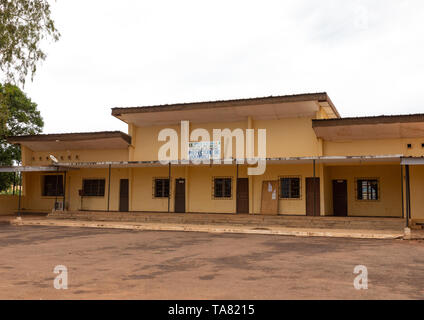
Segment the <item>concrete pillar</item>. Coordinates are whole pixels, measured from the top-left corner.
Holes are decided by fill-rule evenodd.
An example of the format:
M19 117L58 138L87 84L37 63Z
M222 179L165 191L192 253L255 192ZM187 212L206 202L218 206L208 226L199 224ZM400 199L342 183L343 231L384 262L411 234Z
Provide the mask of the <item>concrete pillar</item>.
M26 195L28 194L27 190L29 187L31 176L33 180L33 174L28 172L21 172L22 176L21 184L20 189L21 187L21 209L24 208L28 208L27 198Z
M134 173L133 168L129 168L129 204L129 212L134 211L133 204L133 200L134 180Z
M326 191L331 192L330 190L325 190L325 184L326 186L325 179L324 168L324 164L318 162L318 166L317 175L320 179L320 215L323 216L326 214L325 200L326 196L325 193ZM318 144L317 145L318 148L317 152L317 156L320 157L324 156L324 144L323 139L319 138L317 140Z
M129 147L129 161L136 161L135 156L135 151L137 136L137 127L133 124L129 124L128 127L128 133L131 137L131 144ZM133 202L134 196L133 198L134 182L134 170L133 168L129 168L128 176L129 182L129 212L134 211Z
M406 204L406 228L410 227L409 226L409 222L412 217L411 211L410 188L410 167L411 166L407 165L405 167L405 173L406 193L406 200L405 198Z
M190 182L191 184L190 177L190 160L188 155L181 154L180 158L183 163L183 160L186 160L187 164L184 169L185 185L185 198L186 196L185 203L186 201L185 208L187 213L191 212L190 211ZM191 126L190 121L188 124L188 131L189 132L183 133L187 135L186 138L188 142L190 142ZM188 148L189 148L187 145L187 150L183 149L181 150L189 151Z
M254 176L248 176L249 188L249 214L254 214ZM250 129L254 129L254 127L253 120L251 116L248 116L247 123L247 128Z
M107 201L107 210L109 213L110 209L110 199L111 183L111 166L109 163L108 172L108 184Z
M185 185L186 203L186 212L189 213L190 211L190 194L189 190L190 190L189 186L190 182L189 173L190 168L187 164L187 166L185 166Z
M21 209L23 208L27 208L27 196L26 198L27 191L26 191L29 185L29 181L31 173L25 172L27 173L21 172L22 176L22 179L20 185L21 198L20 203ZM32 151L26 147L21 145L21 162L22 166L31 165L32 163L31 159Z
M323 139L319 138L316 140L318 141L318 145L317 156L322 157L324 154L324 144Z
M326 196L325 192L332 192L329 190L325 190L326 180L326 179L324 171L324 165L323 163L319 163L318 166L318 176L320 179L320 214L321 216L325 216L326 215L325 196Z
M129 124L128 127L128 133L131 137L131 144L129 147L129 161L134 161L135 155L134 153L136 144L136 126L132 124Z

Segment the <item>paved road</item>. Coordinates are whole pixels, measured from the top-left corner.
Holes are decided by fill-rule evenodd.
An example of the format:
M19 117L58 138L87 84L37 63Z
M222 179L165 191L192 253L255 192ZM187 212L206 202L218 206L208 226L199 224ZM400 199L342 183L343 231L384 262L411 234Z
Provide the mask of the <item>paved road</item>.
M47 227L11 226L0 223L0 299L181 299L412 299L424 299L424 242L417 241L320 238L299 238L261 235L215 234L184 232L163 232ZM369 277L368 290L356 291L353 286L354 275L353 270L356 265L365 265L368 269ZM54 275L53 270L56 265L65 265L68 269L68 290L56 290L53 286Z

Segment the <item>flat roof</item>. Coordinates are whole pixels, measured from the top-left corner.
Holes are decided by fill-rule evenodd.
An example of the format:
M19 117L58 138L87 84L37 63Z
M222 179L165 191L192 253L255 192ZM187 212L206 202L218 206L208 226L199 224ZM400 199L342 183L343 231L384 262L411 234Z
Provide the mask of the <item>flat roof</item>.
M197 109L241 106L250 105L279 103L290 102L298 102L316 100L322 102L328 102L337 116L340 117L340 115L326 92L322 92L318 93L311 93L290 95L274 96L238 99L222 100L197 102L183 103L168 104L148 106L124 107L112 108L112 116L118 116L122 114L148 112L160 112L180 110Z
M102 131L100 132L89 132L71 133L49 134L28 135L14 136L7 137L8 142L13 143L18 143L28 141L54 141L58 140L63 141L74 141L92 139L97 139L112 138L116 137L121 138L131 144L131 137L127 134L120 131Z
M72 133L50 134L28 135L7 137L7 142L14 144L20 144L25 146L34 151L47 151L66 150L87 149L120 149L127 148L131 143L131 136L120 131L102 131L100 132L88 132Z
M277 119L287 117L297 117L301 115L313 116L320 106L324 108L327 113L330 117L340 117L339 113L326 92L313 93L240 99L211 101L144 106L121 108L112 108L112 115L127 123L133 123L139 126L158 125L165 125L179 122L181 119L199 123L203 122L226 121L242 121L249 116L255 119L267 120L268 119Z

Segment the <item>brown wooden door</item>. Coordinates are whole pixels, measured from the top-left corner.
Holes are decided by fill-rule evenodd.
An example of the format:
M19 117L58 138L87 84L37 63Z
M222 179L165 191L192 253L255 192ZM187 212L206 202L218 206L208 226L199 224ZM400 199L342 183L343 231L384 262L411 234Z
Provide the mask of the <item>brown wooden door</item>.
M175 188L175 207L174 211L177 213L185 213L185 179L176 179L175 182L176 183Z
M261 210L261 214L265 214L276 215L278 214L278 203L279 199L278 190L278 181L263 181L262 192Z
M119 211L122 212L127 212L129 209L129 180L127 179L120 179L120 190L119 207Z
M249 213L249 183L248 178L238 178L237 181L237 213L244 214Z
M320 178L316 177L318 178L306 178L306 212L307 216L320 216ZM314 203L315 205L315 211L314 208Z
M347 181L345 180L333 180L333 211L335 216L347 217L348 213L347 194Z

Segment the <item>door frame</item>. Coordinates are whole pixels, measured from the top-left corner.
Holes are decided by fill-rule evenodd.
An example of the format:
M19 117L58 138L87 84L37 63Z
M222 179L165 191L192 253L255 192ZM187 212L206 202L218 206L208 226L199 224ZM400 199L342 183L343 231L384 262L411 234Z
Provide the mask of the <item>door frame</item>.
M175 186L174 203L174 212L177 213L185 213L186 211L186 179L184 178L176 178L175 181ZM184 197L178 197L177 194L178 189L177 186L182 179L184 182ZM180 211L177 211L177 199L181 199L183 198L184 200L184 210Z
M306 177L305 180L305 189L306 197L305 195L306 212L306 216L315 216L317 217L321 215L320 210L320 177ZM313 188L315 188L311 190L316 191L309 194L308 191L308 187L310 183L313 183ZM314 205L309 205L310 199L315 205L315 213L314 210ZM315 196L315 201L314 198L314 194ZM312 196L312 199L309 198Z
M264 180L263 182L262 180L261 191L261 209L260 214L265 215L278 215L279 213L279 180ZM268 208L264 208L265 198L264 190L266 190L267 194L271 194L271 199L269 203L274 202L271 207L269 211ZM271 192L269 189L269 184L271 184L272 188ZM272 199L274 192L275 194L276 199Z
M236 183L236 213L239 214L248 214L249 212L249 179L247 178L237 178ZM239 180L241 180L246 181L247 191L247 200L244 201L247 202L247 210L243 212L240 212L239 203L240 195Z
M347 179L333 179L332 182L332 196L333 212L333 216L342 217L347 217L348 215L348 183ZM337 181L343 181L343 182L345 185L345 200L346 198L345 204L346 208L345 209L345 214L342 215L336 214L335 201L336 197L335 196L335 184L339 182Z
M128 212L129 210L129 179L120 179L119 188L119 212ZM127 181L127 189L126 206L127 210L121 210L122 206L122 198L123 200L122 193L122 181Z

